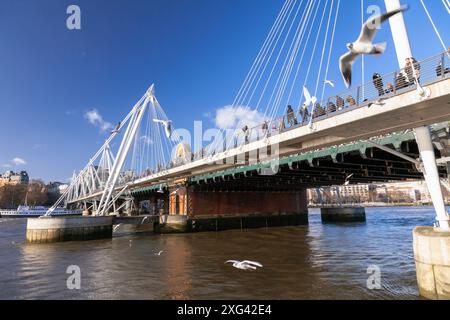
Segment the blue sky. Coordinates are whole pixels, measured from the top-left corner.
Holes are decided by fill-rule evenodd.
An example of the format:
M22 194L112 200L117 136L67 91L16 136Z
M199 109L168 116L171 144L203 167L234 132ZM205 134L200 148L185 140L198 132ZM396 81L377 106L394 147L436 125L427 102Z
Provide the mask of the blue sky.
M106 122L115 123L122 119L151 83L155 83L158 100L177 127L192 128L194 120L206 121L204 126L213 126L213 116L216 110L232 102L284 1L280 0L155 0L141 1L71 0L46 0L36 1L0 0L0 151L0 171L7 170L8 165L17 170L26 169L33 178L42 178L47 181L68 179L75 169L80 169L106 138L106 134L86 120L85 113L96 108ZM410 0L411 9L406 16L414 54L419 60L443 51L418 0ZM329 75L342 85L337 63L339 56L345 52L345 43L353 41L359 33L360 15L360 0L343 0L336 35ZM393 71L397 66L389 28L385 27L379 32L378 39L388 39L388 48L384 57L366 60L366 78L376 71L382 73ZM449 42L450 18L440 0L425 0L447 46ZM67 30L66 25L66 9L71 3L81 7L81 30ZM384 7L382 0L366 1L366 5L375 4ZM22 158L26 163L13 164L13 158Z

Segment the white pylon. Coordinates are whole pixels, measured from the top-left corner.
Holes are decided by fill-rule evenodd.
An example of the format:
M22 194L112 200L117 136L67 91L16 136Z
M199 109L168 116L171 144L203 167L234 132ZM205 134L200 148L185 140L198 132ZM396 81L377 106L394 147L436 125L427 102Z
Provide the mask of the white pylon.
M110 201L114 201L116 200L113 196L114 189L115 189L124 164L132 143L136 136L137 131L141 122L146 109L148 107L149 103L154 101L154 85L152 84L138 104L135 105L131 112L131 115L126 132L120 145L119 150L116 156L103 192L97 209L96 215L106 215L111 206Z
M60 205L61 205L65 200L66 204L80 198L83 194L86 189L86 178L91 167L95 162L105 151L105 149L109 149L110 142L118 135L120 131L123 127L132 117L135 113L135 108L141 105L143 101L147 98L147 95L144 95L133 108L125 118L120 124L116 130L114 130L104 143L89 161L85 168L80 171L77 176L72 178L69 186L51 208L49 208L44 216L45 217L51 216L53 211ZM110 159L115 162L110 151L109 150ZM153 92L153 84L151 88Z
M414 129L416 139L420 153L423 166L424 175L431 198L437 215L436 219L441 229L450 229L450 220L449 215L446 210L440 182L438 169L436 164L436 160L429 127L424 126ZM408 35L402 12L389 19L391 29L400 69L404 69L406 60L413 57ZM385 0L385 4L387 11L391 11L401 7L400 0ZM418 87L421 84L417 83Z

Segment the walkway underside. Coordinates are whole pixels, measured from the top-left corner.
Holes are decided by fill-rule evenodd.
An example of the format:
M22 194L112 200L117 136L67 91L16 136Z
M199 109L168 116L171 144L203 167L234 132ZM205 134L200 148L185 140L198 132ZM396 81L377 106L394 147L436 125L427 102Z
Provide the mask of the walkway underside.
M280 161L279 171L272 175L262 174L261 170L265 169L263 165L246 166L205 175L193 177L186 180L189 185L195 185L197 190L208 191L292 191L315 187L338 185L344 184L347 176L353 174L350 180L350 184L409 180L407 179L423 179L423 175L418 169L415 164L375 147L367 147L360 149L358 144L332 149L327 149L310 155L290 157ZM386 145L416 160L419 156L417 145L413 139L404 141L393 139ZM136 195L146 193L156 192L162 185L138 188L134 191ZM446 166L440 166L440 174L442 178L447 177ZM172 180L166 185L176 185L178 181ZM405 134L403 138L413 138L413 134ZM439 153L436 148L436 156L440 157ZM184 181L178 179L179 183Z

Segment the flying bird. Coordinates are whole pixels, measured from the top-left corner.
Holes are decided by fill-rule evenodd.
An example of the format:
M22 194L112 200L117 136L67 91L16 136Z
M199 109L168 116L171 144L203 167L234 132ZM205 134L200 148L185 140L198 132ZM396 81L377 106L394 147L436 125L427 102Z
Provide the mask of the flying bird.
M361 32L358 39L355 42L347 44L348 52L340 57L340 69L345 83L348 88L351 86L352 76L352 67L356 59L363 54L370 55L379 54L383 54L386 48L386 42L373 45L373 41L380 25L387 20L398 13L406 11L409 7L407 6L402 6L401 8L373 17L366 21L362 28Z
M304 106L307 107L310 105L312 105L314 106L317 101L317 98L314 96L311 97L311 96L307 88L304 85L303 90L303 94L305 99Z
M161 255L164 251L165 250L161 250L157 253L154 254L157 256L161 256Z
M119 121L117 125L115 127L111 132L111 134L113 134L119 132L120 127L121 125L121 121Z
M264 266L258 262L246 260L242 261L233 260L229 260L225 262L225 264L230 263L232 263L232 266L238 269L247 270L255 270L259 267L261 268Z
M325 85L328 85L334 88L335 85L333 80L325 80L323 81Z
M154 119L152 120L156 123L159 123L163 125L165 130L166 137L169 139L171 137L172 133L172 121L170 120L164 120Z
M350 178L353 177L354 174L353 173L349 175L345 178L344 186L345 186L349 185L350 181Z

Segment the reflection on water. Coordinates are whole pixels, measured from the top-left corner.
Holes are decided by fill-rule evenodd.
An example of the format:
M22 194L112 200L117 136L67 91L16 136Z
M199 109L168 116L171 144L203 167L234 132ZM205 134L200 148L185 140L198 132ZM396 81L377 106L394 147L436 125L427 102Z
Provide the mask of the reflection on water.
M433 225L434 215L432 208L367 208L367 223L343 225L321 225L319 210L311 210L309 226L226 232L115 238L111 240L34 245L24 243L26 220L0 219L0 299L239 299L418 299L412 248L412 228L418 225ZM265 267L254 272L235 269L223 263L230 259L242 260L247 259L260 261ZM66 270L69 265L78 265L81 269L81 290L68 290L66 286L67 277ZM382 290L369 290L366 286L368 265L380 266ZM164 249L160 256L154 254Z

